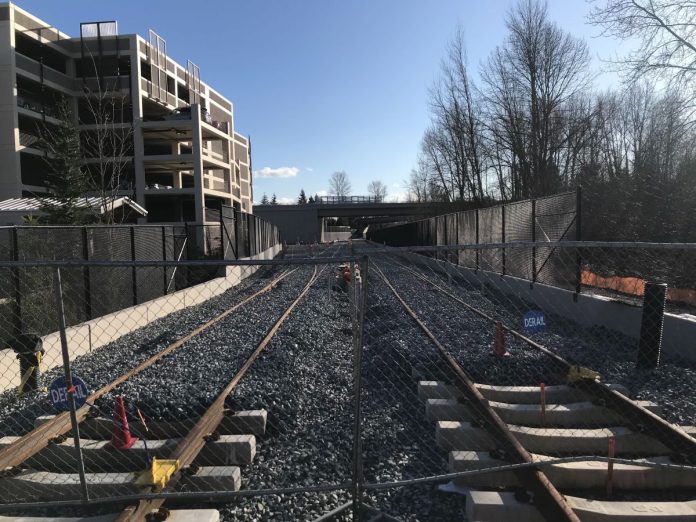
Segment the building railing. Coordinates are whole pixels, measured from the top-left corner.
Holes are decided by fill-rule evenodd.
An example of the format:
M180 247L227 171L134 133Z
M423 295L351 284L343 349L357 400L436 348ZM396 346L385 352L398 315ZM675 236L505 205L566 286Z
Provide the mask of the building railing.
M374 203L382 203L384 198L372 196L320 196L317 202L320 204L343 204L347 203L351 204Z

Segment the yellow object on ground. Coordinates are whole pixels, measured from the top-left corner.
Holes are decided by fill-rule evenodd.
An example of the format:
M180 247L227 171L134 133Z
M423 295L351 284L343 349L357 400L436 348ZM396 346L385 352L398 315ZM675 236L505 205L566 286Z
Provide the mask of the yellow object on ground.
M142 473L136 481L136 484L144 486L149 485L160 489L164 488L171 477L179 468L180 464L179 460L161 459L154 458L150 469Z
M566 377L568 382L574 382L586 379L595 380L599 378L600 374L590 369L576 365L575 365L570 368Z

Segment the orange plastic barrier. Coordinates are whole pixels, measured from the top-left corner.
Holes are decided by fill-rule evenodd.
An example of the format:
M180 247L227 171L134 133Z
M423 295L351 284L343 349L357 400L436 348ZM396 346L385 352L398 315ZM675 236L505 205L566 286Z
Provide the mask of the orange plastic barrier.
M586 270L582 272L581 281L583 285L589 286L617 291L629 295L642 296L644 292L644 282L641 278L615 276L603 277ZM696 289L668 288L667 293L667 300L677 302L693 305L696 305Z

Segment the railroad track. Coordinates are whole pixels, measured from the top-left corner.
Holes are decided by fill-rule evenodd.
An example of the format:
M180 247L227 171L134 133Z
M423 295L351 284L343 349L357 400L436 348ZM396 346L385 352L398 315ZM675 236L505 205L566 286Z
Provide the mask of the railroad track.
M83 440L83 454L91 481L90 488L99 496L122 495L126 498L173 491L177 485L190 489L211 487L220 491L239 489L240 482L239 469L228 464L247 464L253 459L255 451L255 436L265 432L266 411L228 412L225 408L225 401L320 275L319 267L315 264L313 273L302 289L273 324L233 377L199 418L175 422L144 423L130 422L134 432L148 433L148 437L169 437L165 440L149 440L144 448L139 446L118 465L128 468L141 461L147 462L152 455L176 462L176 470L166 482L166 487L137 486L130 469L104 470L99 467L109 460L108 442L113 424L109 419L93 417L91 407L96 401L154 364L256 298L270 291L298 269L287 269L261 289L213 318L90 395L85 405L76 412L81 431L96 440ZM37 484L42 492L50 491L52 485L57 502L66 491L76 491L77 474L61 474L59 469L48 472L42 468L48 460L64 464L67 471L74 467L71 457L72 448L63 440L72 427L68 413L58 415L40 418L35 429L21 437L5 438L0 443L0 463L5 471L3 489L10 492L29 491ZM144 520L145 516L161 507L164 502L163 498L146 498L125 509L117 520ZM170 438L173 434L185 433L184 437ZM228 466L226 470L219 467L220 462ZM13 499L3 499L4 503L12 503ZM40 469L24 469L33 466Z
M680 466L695 463L696 429L674 426L660 417L658 405L629 399L623 389L591 379L545 387L543 394L539 386L496 386L474 381L418 313L378 265L385 266L383 257L374 269L406 312L429 339L452 376L449 382L430 380L418 370L414 370L414 380L418 380L418 396L424 401L427 416L434 424L438 446L448 453L450 473L470 473L454 479L459 486L482 489L468 491L466 500L467 512L471 520L505 520L512 512L515 519L534 520L630 520L638 516L670 516L669 520L696 520L696 506L693 502L609 501L589 500L580 496L563 495L558 491L589 492L593 496L609 487L613 493L630 491L633 498L654 498L643 490L659 491L678 489L683 492L696 491L696 469ZM464 301L438 283L400 262L396 265L388 263L409 274L460 307L464 312L494 323L494 318ZM556 369L566 375L574 366L548 348L537 343L505 324L505 331L551 360ZM607 462L608 442L613 441L620 463ZM476 470L503 467L504 471L481 473ZM512 372L515 362L512 356L508 361ZM554 463L557 457L574 457Z

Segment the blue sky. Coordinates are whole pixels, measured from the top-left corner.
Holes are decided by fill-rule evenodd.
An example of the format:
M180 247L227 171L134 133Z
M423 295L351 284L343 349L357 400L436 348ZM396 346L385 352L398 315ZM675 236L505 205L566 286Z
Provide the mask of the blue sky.
M144 36L151 27L167 41L168 55L183 64L188 58L200 66L201 78L234 102L236 130L252 137L256 200L275 192L281 201L295 199L302 187L308 195L326 190L331 172L345 169L352 183L353 194L366 194L367 183L377 178L387 184L392 198L405 192L404 183L416 162L420 138L428 123L427 90L436 77L446 46L459 24L464 30L471 68L476 75L479 64L505 36L504 17L514 0L291 0L225 0L190 2L165 0L102 2L91 0L19 0L15 3L72 36L79 34L80 21L118 20L120 34L136 32ZM598 29L587 25L585 18L591 7L585 0L550 0L550 16L570 33L587 38L597 72L607 68L597 59L612 57L617 42L597 37ZM599 86L613 83L616 78L606 74L598 79ZM260 177L265 173L277 177Z

